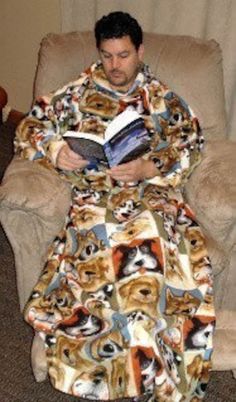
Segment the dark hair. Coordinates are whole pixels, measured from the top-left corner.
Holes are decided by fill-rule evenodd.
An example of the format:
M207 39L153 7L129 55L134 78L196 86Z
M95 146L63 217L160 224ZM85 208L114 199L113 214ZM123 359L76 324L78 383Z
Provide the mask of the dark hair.
M122 12L118 11L116 12L112 12L106 16L104 16L96 22L95 27L95 31L96 45L99 50L99 48L102 40L117 38L120 38L128 35L130 38L137 51L143 40L143 33L141 28L139 24L136 19L132 17L127 13Z

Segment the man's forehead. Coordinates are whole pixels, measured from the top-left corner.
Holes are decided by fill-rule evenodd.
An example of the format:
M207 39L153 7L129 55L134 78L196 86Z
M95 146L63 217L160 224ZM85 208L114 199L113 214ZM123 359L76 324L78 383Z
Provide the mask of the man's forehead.
M105 52L113 54L114 53L121 53L125 51L130 51L135 50L136 52L136 49L129 36L124 36L120 38L117 38L105 39L101 41L99 51L101 52Z

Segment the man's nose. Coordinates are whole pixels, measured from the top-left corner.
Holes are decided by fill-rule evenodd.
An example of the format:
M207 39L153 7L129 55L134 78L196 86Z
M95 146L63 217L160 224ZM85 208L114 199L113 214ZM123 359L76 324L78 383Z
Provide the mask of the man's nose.
M120 67L120 63L118 57L113 57L112 60L112 69L116 69Z

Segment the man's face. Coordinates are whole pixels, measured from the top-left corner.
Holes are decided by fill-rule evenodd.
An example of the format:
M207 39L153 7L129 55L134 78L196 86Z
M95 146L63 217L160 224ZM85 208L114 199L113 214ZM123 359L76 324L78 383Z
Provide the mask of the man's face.
M115 38L103 40L100 45L99 52L105 73L110 84L112 88L118 90L122 91L126 91L130 88L134 81L138 72L139 64L143 57L144 49L142 43L137 51L129 36L124 36L120 38Z

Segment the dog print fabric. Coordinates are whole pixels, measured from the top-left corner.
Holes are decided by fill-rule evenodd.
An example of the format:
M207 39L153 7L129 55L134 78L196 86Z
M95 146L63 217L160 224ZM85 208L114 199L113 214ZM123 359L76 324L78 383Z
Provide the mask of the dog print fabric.
M64 227L50 247L44 269L25 309L25 319L41 336L45 343L48 363L48 372L53 385L61 391L90 400L110 400L143 396L152 401L199 401L203 399L211 368L212 338L215 320L213 304L212 270L203 234L196 221L193 212L183 199L182 189L194 167L200 162L200 153L203 141L197 118L185 102L154 77L147 66L143 65L131 89L125 94L111 90L104 74L101 63L92 66L75 81L52 94L38 99L29 114L18 128L15 142L17 154L55 170L65 180L71 182L72 194L71 206L66 218ZM143 157L154 161L161 174L151 179L133 183L116 182L106 175L106 167L89 165L82 171L68 172L55 168L56 155L64 143L62 135L69 129L102 135L113 118L126 109L138 111L150 133L150 149Z

